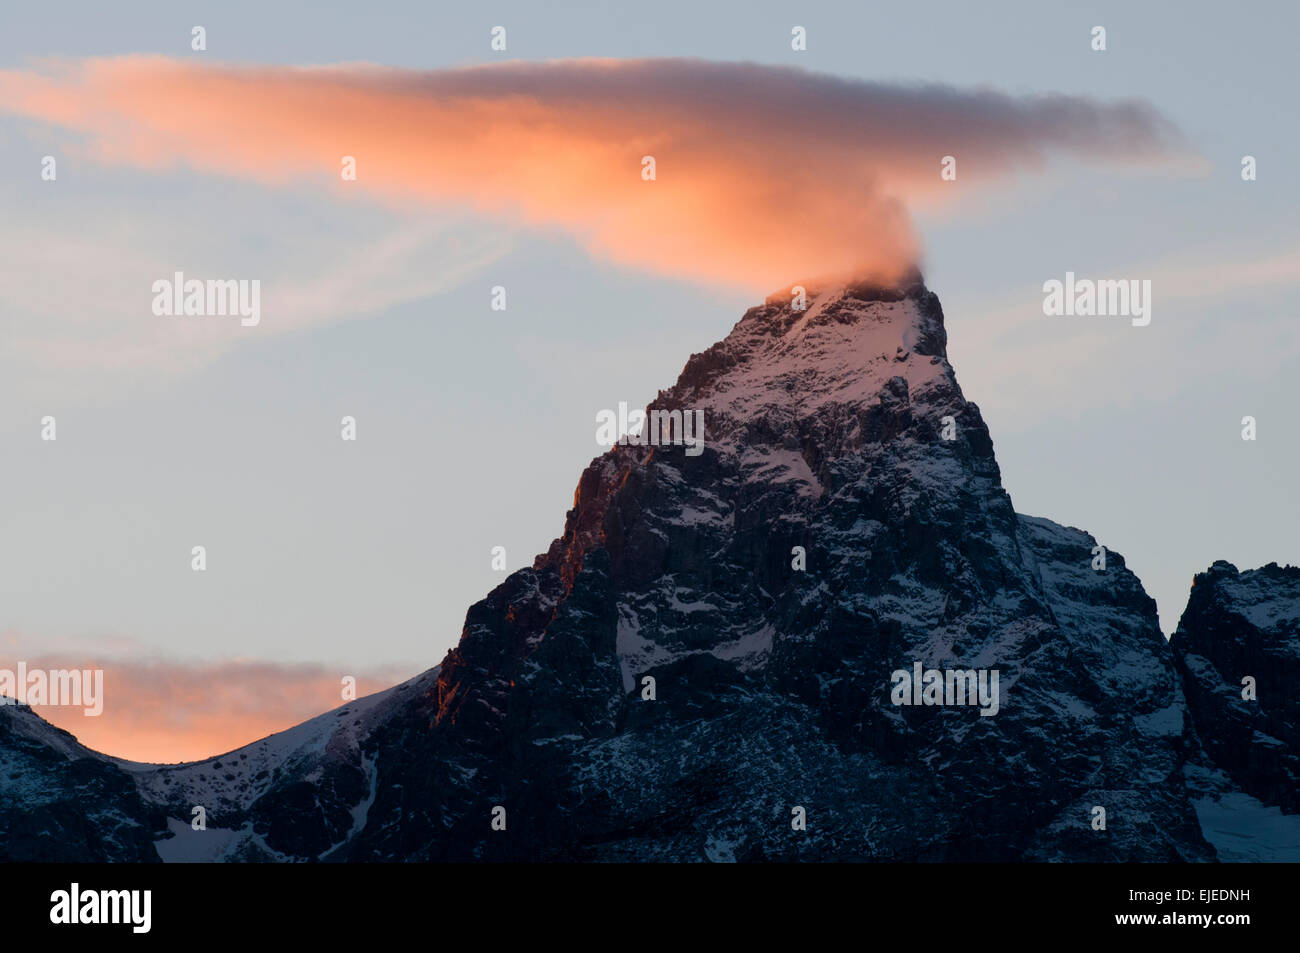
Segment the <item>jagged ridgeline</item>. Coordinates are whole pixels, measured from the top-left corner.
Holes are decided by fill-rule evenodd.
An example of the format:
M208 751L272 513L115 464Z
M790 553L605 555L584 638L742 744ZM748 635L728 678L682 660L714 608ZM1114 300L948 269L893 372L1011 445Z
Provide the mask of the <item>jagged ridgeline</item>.
M546 553L469 608L459 646L419 678L214 760L172 767L128 764L87 751L25 709L0 708L0 852L9 859L440 860L1281 860L1296 850L1296 709L1298 570L1269 568L1249 577L1249 598L1215 578L1198 582L1172 649L1159 631L1155 605L1115 551L1103 555L1089 534L1013 511L978 407L964 398L949 364L940 302L916 277L897 289L851 284L774 297L746 313L725 340L689 360L678 382L651 405L661 420L703 419L703 441L614 446L583 472L563 532ZM192 806L206 806L208 830L191 830ZM1257 679L1257 698L1242 698L1243 676Z

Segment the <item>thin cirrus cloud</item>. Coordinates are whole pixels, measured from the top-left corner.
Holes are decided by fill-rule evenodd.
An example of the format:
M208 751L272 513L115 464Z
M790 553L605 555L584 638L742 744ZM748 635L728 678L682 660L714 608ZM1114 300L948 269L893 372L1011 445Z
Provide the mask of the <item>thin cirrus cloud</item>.
M939 177L941 157L956 156L961 186L982 185L1022 172L1041 172L1053 154L1129 165L1175 160L1187 153L1174 126L1138 101L1104 103L1068 95L1017 97L991 91L850 81L788 68L691 60L575 60L416 71L361 65L303 68L208 65L156 57L132 56L46 64L30 70L0 71L0 111L61 126L88 137L91 154L100 160L158 170L180 162L200 171L280 186L314 179L367 190L387 203L459 206L490 217L569 234L599 258L665 275L765 292L789 279L849 274L895 275L915 264L921 251L907 209L937 204L962 191ZM340 183L341 159L356 157L357 182ZM655 157L656 180L642 180L643 156Z
M22 399L37 405L53 400L82 400L182 374L207 365L252 336L288 333L364 317L456 287L505 253L510 238L465 216L395 214L378 206L354 202L311 204L301 191L269 197L259 188L218 189L210 196L196 183L187 185L183 202L159 202L128 193L86 194L86 190L0 195L7 212L0 224L0 313L4 314L7 347L0 348L0 400ZM248 329L238 321L195 322L159 320L151 311L153 281L180 271L191 277L237 276L263 279L262 324Z

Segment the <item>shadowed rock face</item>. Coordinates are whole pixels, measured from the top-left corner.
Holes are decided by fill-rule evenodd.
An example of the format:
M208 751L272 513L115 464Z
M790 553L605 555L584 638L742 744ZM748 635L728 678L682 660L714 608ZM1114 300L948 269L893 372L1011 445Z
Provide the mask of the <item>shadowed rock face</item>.
M1289 813L1300 812L1300 698L1296 690L1300 682L1300 568L1273 564L1241 573L1231 564L1220 560L1195 578L1187 608L1170 643L1183 681L1194 725L1209 758L1249 794ZM1242 697L1246 677L1255 681L1255 699Z
M561 537L530 567L516 572L469 610L460 642L438 669L220 759L240 767L227 778L209 764L129 768L145 801L177 819L189 803L210 803L229 838L218 859L429 860L1213 860L1189 797L1186 768L1209 771L1154 604L1117 552L1093 569L1095 540L1084 532L1013 512L979 408L965 400L948 363L942 309L917 276L901 288L819 288L802 310L785 294L747 312L726 339L690 359L675 386L660 393L650 410L704 413L704 450L694 457L682 445L615 446L583 472ZM984 717L978 705L894 705L891 674L921 668L997 673L997 712ZM1294 708L1264 723L1294 753ZM173 820L174 838L158 842L165 858L190 857ZM1256 668L1287 652L1295 674L1295 627ZM491 827L497 807L505 809L505 831ZM1097 807L1105 809L1106 829L1093 829Z
M697 458L677 446L613 448L584 472L563 535L533 567L516 573L469 612L461 643L448 657L426 706L380 740L380 762L405 778L399 791L382 790L373 811L394 821L368 826L353 846L354 857L562 859L1204 859L1210 856L1180 780L1187 742L1184 703L1152 602L1115 552L1103 573L1092 570L1092 537L1013 513L978 408L965 400L947 362L939 301L917 281L901 291L854 287L823 290L800 312L780 297L748 312L725 341L690 359L679 380L650 409L705 411L707 447ZM999 713L983 718L976 707L896 707L889 697L891 671L925 667L999 671ZM488 827L494 805L507 808L507 834ZM1092 807L1107 808L1107 831L1092 830ZM807 831L790 829L795 806L808 812ZM806 570L792 569L794 546L806 551ZM641 697L645 678L654 678L655 700Z
M25 706L0 705L0 860L23 862L158 862L152 838L166 827L163 812L143 799L129 775L107 759L79 745L71 735L50 725Z

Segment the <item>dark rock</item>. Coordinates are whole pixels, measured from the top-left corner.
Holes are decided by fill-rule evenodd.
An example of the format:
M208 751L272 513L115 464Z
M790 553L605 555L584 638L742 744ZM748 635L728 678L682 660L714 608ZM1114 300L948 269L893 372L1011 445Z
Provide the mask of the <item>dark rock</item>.
M1184 684L1194 726L1211 760L1251 795L1288 813L1300 813L1300 697L1295 689L1300 683L1300 567L1271 565L1241 573L1230 563L1219 561L1195 578L1188 603L1170 643ZM1245 698L1243 679L1254 679L1254 699Z

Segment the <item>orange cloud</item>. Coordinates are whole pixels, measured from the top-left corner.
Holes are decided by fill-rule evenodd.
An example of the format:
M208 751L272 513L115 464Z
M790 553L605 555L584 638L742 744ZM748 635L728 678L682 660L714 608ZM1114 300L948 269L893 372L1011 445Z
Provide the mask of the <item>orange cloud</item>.
M1019 98L992 92L847 81L787 68L690 60L573 60L419 72L360 65L322 68L246 67L144 57L87 60L33 71L0 71L0 109L85 133L97 158L152 169L183 162L195 169L278 185L310 180L366 190L389 202L463 206L488 215L572 234L595 256L651 271L765 292L785 281L847 273L892 276L914 265L920 250L905 207L940 200L961 190L938 176L942 156L957 157L961 187L1040 167L1053 152L1126 163L1168 158L1180 151L1176 131L1148 107L1132 102L1104 104L1066 96ZM356 157L357 182L340 182L341 158ZM656 180L642 180L642 157L655 158Z
M236 661L188 664L155 660L90 662L86 657L49 656L25 659L27 670L103 669L103 712L97 716L87 716L81 707L34 706L33 710L46 720L74 735L85 747L128 760L163 763L198 760L230 751L344 704L341 678L350 674L357 678L357 697L387 688L415 673L402 671L360 673L330 670L321 666ZM0 663L14 670L14 661Z

